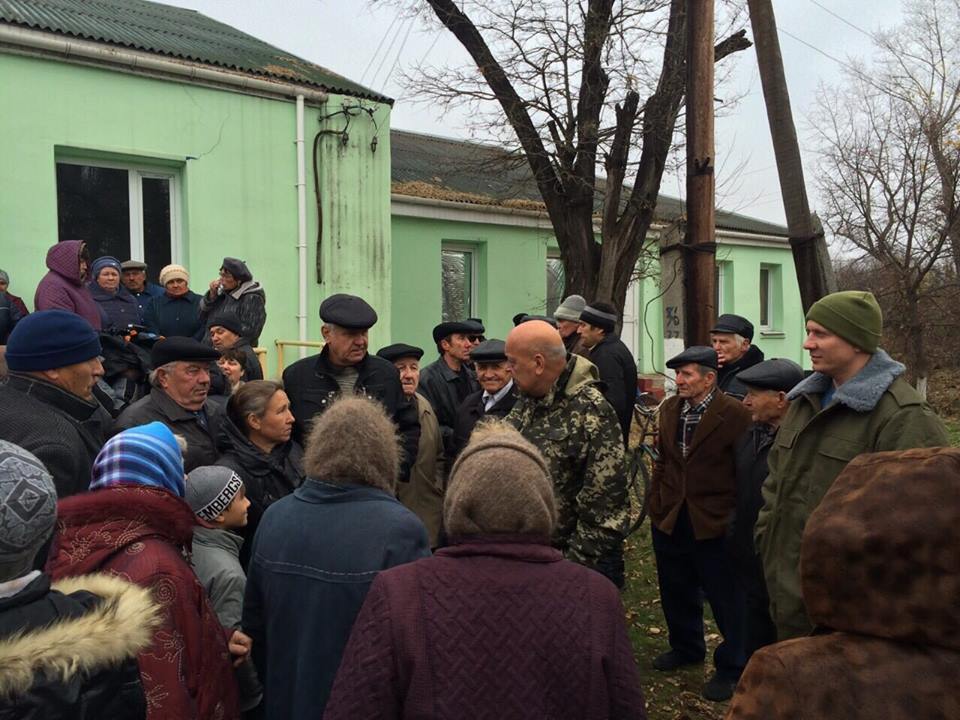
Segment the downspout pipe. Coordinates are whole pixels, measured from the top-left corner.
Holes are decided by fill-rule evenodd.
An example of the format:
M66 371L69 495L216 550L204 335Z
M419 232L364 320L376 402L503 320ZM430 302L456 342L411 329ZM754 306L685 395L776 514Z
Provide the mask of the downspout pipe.
M296 97L296 115L297 197L298 227L298 291L299 295L298 312L298 337L300 341L307 341L307 227L305 145L304 114L305 97L301 94ZM301 359L306 356L306 347L302 346L299 349Z
M62 61L108 68L119 71L202 85L260 96L291 98L302 96L304 100L318 105L327 101L328 95L322 90L279 80L269 80L238 71L232 71L190 61L169 58L155 54L92 41L66 37L58 34L30 29L0 22L0 49L6 52L43 57L53 56Z

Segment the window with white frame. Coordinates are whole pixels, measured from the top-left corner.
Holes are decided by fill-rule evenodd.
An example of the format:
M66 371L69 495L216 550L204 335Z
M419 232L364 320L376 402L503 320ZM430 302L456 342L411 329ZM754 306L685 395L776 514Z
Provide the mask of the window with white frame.
M58 240L79 239L86 241L91 259L104 255L112 255L120 260L137 259L148 263L148 277L155 282L161 268L179 258L180 222L178 206L179 177L176 171L108 162L58 159L56 165L58 223Z
M774 305L775 304L773 282L775 274L774 268L763 264L760 268L759 281L759 322L761 329L769 330L773 327Z
M546 264L546 301L545 314L552 317L556 309L562 301L565 287L565 275L563 265L558 251L549 251Z
M717 316L729 311L732 306L733 272L732 262L724 260L717 262L715 266L715 311Z
M442 322L461 320L473 316L476 305L476 254L474 248L444 242L441 253L442 287Z

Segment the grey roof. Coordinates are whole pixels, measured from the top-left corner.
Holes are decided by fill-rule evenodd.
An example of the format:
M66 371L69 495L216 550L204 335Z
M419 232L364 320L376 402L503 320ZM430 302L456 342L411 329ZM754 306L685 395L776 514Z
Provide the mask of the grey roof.
M265 77L318 87L330 92L370 99L379 102L393 103L391 99L322 67L295 56L196 11L142 0L0 0L0 22L173 57Z
M396 192L406 194L465 202L532 208L542 206L542 200L530 169L522 155L513 154L498 146L415 133L393 129L391 133L392 183ZM785 226L718 209L716 213L716 228L749 233L788 237L788 231ZM660 221L670 221L686 213L683 200L660 194L655 215Z

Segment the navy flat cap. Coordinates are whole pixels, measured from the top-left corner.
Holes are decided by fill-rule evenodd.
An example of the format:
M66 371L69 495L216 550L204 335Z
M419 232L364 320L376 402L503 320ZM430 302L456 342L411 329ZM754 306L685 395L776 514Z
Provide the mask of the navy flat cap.
M505 341L497 339L488 339L480 344L470 352L470 358L473 362L480 363L490 363L505 362L507 358L505 354Z
M421 348L403 343L396 343L380 349L376 354L380 357L391 362L394 362L402 358L412 357L418 360L422 358L425 351Z
M737 334L748 340L752 340L754 335L754 327L752 323L744 317L733 314L723 314L718 317L714 327L709 332L714 333Z
M376 312L366 301L359 297L347 294L334 294L325 299L320 306L320 317L326 323L334 324L347 329L368 329L376 324L378 317Z
M739 372L736 377L749 387L786 392L788 392L795 386L804 379L804 373L800 365L791 360L777 358L763 361Z
M718 361L716 352L713 348L705 346L691 346L676 356L670 359L666 363L667 368L676 369L689 364L695 364L711 368L715 370L718 368Z

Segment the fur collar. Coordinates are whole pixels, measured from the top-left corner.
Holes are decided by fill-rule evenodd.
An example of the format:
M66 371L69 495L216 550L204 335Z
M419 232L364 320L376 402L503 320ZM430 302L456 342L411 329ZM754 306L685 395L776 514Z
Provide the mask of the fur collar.
M258 282L253 280L248 280L239 285L235 290L228 292L234 299L239 300L241 296L250 293L263 292L262 288Z
M891 384L905 371L905 366L891 358L885 351L878 349L864 368L855 376L839 387L834 394L834 401L840 403L857 412L869 412L873 410ZM822 373L815 372L791 390L787 397L792 400L807 394L823 394L831 386L832 378Z
M127 658L134 657L151 642L154 629L161 619L159 606L153 601L149 590L109 575L93 574L62 579L51 588L67 595L84 589L102 598L101 602L79 617L62 619L46 627L25 631L0 640L0 697L14 697L29 692L39 672L50 679L65 682L79 673L91 674L107 666L115 666Z

